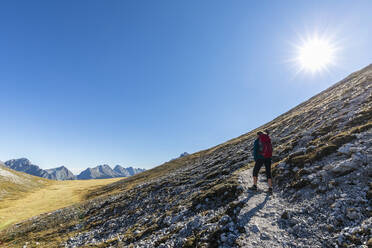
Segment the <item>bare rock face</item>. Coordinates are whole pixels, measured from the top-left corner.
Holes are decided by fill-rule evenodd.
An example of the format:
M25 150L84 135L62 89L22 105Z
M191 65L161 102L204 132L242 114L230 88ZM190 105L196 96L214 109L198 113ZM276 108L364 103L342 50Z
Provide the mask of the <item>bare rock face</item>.
M5 162L5 165L10 168L17 171L24 172L28 174L36 176L54 180L72 180L76 179L76 176L64 166L58 167L59 168L48 169L46 170L42 169L38 166L31 163L28 159L24 158L19 158L21 159L13 159Z
M74 180L78 178L70 171L64 166L60 166L62 167L59 167L51 169L47 169L46 171L49 175L48 174L48 179L57 180Z
M142 172L146 170L144 169L129 167L125 168L119 165L116 165L113 170L121 176L124 177L132 176L134 175Z
M79 179L99 179L110 178L119 177L120 175L112 169L109 165L105 164L104 165L100 165L96 167L92 168L89 168L81 172L77 177Z

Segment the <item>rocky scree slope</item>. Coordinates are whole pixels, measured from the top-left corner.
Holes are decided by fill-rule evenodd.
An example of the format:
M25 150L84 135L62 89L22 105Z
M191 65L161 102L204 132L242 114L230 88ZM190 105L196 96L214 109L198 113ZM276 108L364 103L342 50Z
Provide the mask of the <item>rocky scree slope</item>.
M259 247L366 247L371 244L371 205L372 187L371 182L372 118L372 66L368 66L345 79L256 130L212 148L170 161L153 169L104 187L87 195L87 202L59 210L15 225L0 233L0 240L4 247L17 247L37 244L48 247L246 247L250 244ZM274 145L273 168L275 187L274 196L252 196L245 190L251 182L245 179L249 177L253 161L251 149L257 130L270 129ZM257 216L271 221L272 226L259 222L251 223Z

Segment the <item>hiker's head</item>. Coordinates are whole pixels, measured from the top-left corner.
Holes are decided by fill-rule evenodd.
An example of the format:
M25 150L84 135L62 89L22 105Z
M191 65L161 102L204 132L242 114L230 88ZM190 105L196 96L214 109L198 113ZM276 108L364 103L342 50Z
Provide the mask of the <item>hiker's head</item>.
M257 135L258 137L262 135L264 133L260 131L256 133L258 134Z

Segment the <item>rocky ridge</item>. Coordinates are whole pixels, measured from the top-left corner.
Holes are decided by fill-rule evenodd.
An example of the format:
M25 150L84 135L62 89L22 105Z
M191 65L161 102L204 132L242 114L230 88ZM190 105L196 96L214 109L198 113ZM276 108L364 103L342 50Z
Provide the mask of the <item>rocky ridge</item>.
M129 167L125 168L119 165L116 165L113 170L120 175L125 177L132 176L134 175L142 172L146 170L144 169Z
M6 161L4 164L11 169L22 172L24 172L31 175L46 178L48 178L49 175L48 172L42 169L38 166L31 163L28 159L24 158L19 158L21 159L14 159Z
M62 246L67 247L93 246L110 247L367 247L372 245L371 173L372 129L372 66L368 66L343 80L258 129L210 149L173 160L153 169L104 187L89 196L84 204L63 209L17 224L0 233L0 241L7 247L22 247L26 243L32 245L37 242L41 245L52 247ZM252 183L250 178L253 162L251 149L257 130L270 130L275 152L273 157L274 195L270 196L262 192L254 195L246 189ZM264 189L265 183L260 182L259 187ZM264 176L260 174L261 181Z

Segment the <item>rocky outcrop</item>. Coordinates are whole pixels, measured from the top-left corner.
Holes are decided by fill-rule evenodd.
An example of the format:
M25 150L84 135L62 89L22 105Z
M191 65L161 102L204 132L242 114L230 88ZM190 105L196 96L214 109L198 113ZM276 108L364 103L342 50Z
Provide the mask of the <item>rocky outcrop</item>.
M179 158L180 157L188 156L190 154L186 152L183 152L184 153L180 154Z

